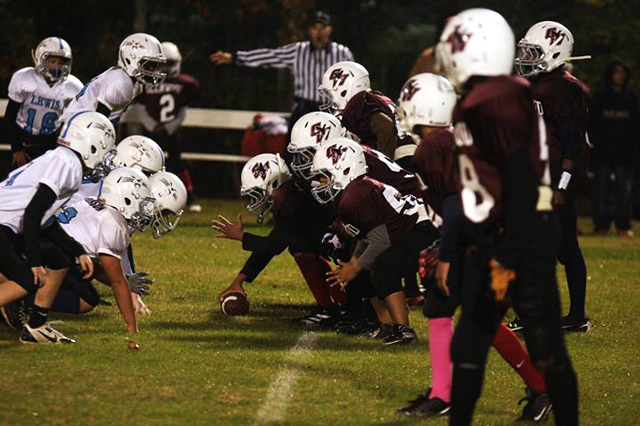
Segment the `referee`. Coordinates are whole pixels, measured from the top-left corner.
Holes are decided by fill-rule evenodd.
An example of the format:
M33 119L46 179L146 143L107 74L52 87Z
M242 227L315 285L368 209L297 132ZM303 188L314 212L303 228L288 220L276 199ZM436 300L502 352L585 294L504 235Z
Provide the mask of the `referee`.
M287 137L287 144L290 139L290 129L300 117L309 112L315 111L319 109L320 98L317 89L320 85L323 74L333 64L342 61L354 61L350 48L330 40L333 29L331 25L331 17L326 13L317 10L313 15L308 28L309 40L293 43L273 49L264 48L247 51L239 51L232 53L219 51L210 55L210 61L217 65L228 64L249 67L280 68L287 68L292 72L294 79L294 94L295 104L289 122L289 131Z

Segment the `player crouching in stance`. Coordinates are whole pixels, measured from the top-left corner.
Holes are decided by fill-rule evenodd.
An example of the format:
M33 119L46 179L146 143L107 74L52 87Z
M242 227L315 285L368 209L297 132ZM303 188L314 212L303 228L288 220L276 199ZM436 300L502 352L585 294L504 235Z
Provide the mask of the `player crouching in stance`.
M331 284L344 288L364 270L369 270L376 297L370 299L381 323L393 327L390 335L384 340L385 344L410 343L418 338L409 323L409 315L401 279L409 271L417 272L419 252L429 246L439 237L439 233L427 216L422 201L411 195L403 195L394 188L366 176L367 170L365 157L361 147L355 144L342 144L338 141L329 140L316 149L311 171L313 175L312 194L322 205L334 201L338 203L337 214L341 233L347 238L354 238L358 243L349 262L339 262L340 267L328 274L328 280Z
M213 221L211 226L221 233L220 237L242 241L242 249L253 252L242 269L230 286L219 294L220 300L230 292L244 292L242 282L252 282L267 265L274 256L279 254L287 247L298 265L318 305L317 311L296 321L308 326L323 326L339 313L337 302L345 302L343 293L336 289L332 293L326 283L326 275L331 269L327 261L317 255L319 246L325 231L335 217L332 207L319 205L311 195L308 181L299 177L293 178L283 159L274 154L261 154L251 159L243 168L241 194L250 199L247 209L258 214L259 224L268 212L272 212L274 223L273 230L265 237L245 232L242 228L241 215L238 215L238 223L232 223L220 215L220 221Z
M153 222L154 200L149 195L150 187L148 178L140 171L133 168L123 167L110 172L104 180L99 198L88 198L82 202L65 208L61 217L64 217L63 230L82 245L88 254L97 261L95 275L98 279L111 287L121 313L125 321L129 333L137 333L137 324L132 297L124 272L123 263L127 257L127 251L130 244L130 233L145 229Z
M545 183L546 143L543 123L535 109L532 89L526 81L510 76L514 60L515 42L512 30L501 15L488 9L468 9L447 21L437 48L439 67L461 95L452 115L460 171L462 207L473 239L465 254L461 314L450 346L453 365L451 425L471 425L475 404L481 392L488 351L510 301L525 323L524 338L536 366L544 373L557 425L578 425L578 392L576 376L563 338L560 321L560 304L555 271L555 257L559 247L557 222L551 206L551 190Z
M0 185L0 271L7 280L0 285L0 307L35 292L34 304L29 323L24 325L21 341L31 343L48 342L55 343L72 341L46 324L49 308L73 258L79 258L82 270L87 272L86 277L90 276L93 269L91 262L79 245L67 237L54 220L49 220L54 213L63 206L80 186L83 176L92 175L102 162L105 155L115 144L115 132L113 126L105 116L92 112L81 112L70 118L63 127L57 143L62 145L14 171ZM41 255L41 239L51 240L58 247L56 259L49 259Z
M442 234L437 252L436 280L428 290L423 310L429 325L429 354L431 358L432 386L425 395L421 395L398 412L403 414L420 415L434 415L445 414L450 409L452 376L452 363L450 355L450 346L453 334L453 316L460 302L460 294L463 277L462 265L470 238L465 224L460 197L460 179L458 169L456 148L451 121L457 97L452 84L442 76L427 73L414 76L403 86L398 104L399 126L420 142L413 158L414 168L424 185L423 198L442 219ZM551 408L544 378L534 365L519 339L505 324L500 324L493 341L493 346L524 380L528 389L526 400L530 400L519 419L540 421L547 418Z

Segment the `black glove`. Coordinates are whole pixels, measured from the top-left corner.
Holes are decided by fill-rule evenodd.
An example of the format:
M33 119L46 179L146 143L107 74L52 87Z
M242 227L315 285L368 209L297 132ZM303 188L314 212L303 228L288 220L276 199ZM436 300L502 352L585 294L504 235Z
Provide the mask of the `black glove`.
M126 278L131 292L143 296L149 294L150 289L149 285L154 283L154 280L146 277L150 274L141 270Z

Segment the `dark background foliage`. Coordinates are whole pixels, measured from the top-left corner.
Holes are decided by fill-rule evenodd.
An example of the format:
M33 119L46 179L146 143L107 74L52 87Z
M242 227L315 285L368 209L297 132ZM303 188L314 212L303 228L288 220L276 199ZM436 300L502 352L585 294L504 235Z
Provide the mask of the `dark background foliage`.
M640 0L542 0L538 1L488 0L411 1L393 0L240 0L218 1L194 0L93 0L60 2L0 0L0 97L6 98L8 83L14 71L32 64L30 52L46 36L60 36L71 44L74 56L73 73L85 82L115 63L120 41L129 34L143 30L156 36L162 41L173 41L180 47L183 57L183 71L193 75L201 82L202 90L194 106L209 108L288 111L292 103L292 80L286 71L212 66L207 55L216 50L232 51L264 47L274 47L306 38L307 19L313 10L322 8L332 16L335 40L350 47L358 61L370 70L372 86L395 99L419 52L436 42L445 18L469 7L487 7L504 14L519 39L532 24L541 20L554 20L565 24L573 33L576 41L574 55L592 54L593 60L577 62L574 73L595 90L601 83L605 65L614 56L623 59L635 72L639 61L640 31ZM235 196L237 189L238 165L215 163L193 163L199 193L216 196ZM242 131L184 129L183 136L187 151L239 153ZM0 168L5 172L8 153L0 155Z

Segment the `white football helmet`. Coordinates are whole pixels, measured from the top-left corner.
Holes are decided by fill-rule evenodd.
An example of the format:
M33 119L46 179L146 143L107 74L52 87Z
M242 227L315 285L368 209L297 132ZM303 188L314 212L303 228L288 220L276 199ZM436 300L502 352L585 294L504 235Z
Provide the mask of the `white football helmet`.
M101 113L90 111L83 111L74 115L64 123L58 138L58 144L62 145L78 153L82 161L87 168L91 170L97 170L101 168L105 155L115 146L115 130L111 121Z
M523 38L518 42L515 63L516 72L520 75L528 77L535 75L541 72L549 72L567 63L571 60L589 58L587 57L571 57L574 43L574 39L571 32L563 25L559 23L551 21L544 21L536 24L531 27Z
M442 33L436 50L437 66L459 91L471 76L495 76L505 74L509 75L513 67L515 40L513 32L506 20L498 13L488 9L477 8L466 10L452 17L447 23Z
M124 70L128 75L134 78L141 84L161 84L166 76L160 69L162 64L166 62L160 42L153 36L143 33L136 33L125 38L122 42L119 49L118 66Z
M317 148L313 161L312 169L313 179L311 192L315 199L321 204L325 204L331 201L355 179L367 173L368 169L366 163L365 155L362 146L356 142L346 138L337 138L325 142Z
M58 37L48 37L41 41L38 45L35 50L32 50L32 56L35 66L36 71L45 78L47 82L54 83L60 81L64 81L71 71L72 63L72 53L70 45L64 40ZM61 64L56 67L51 67L46 60L50 57L56 57L60 58Z
M187 199L187 191L185 186L178 176L172 173L161 171L154 174L149 178L150 186L150 196L154 198L154 204L153 221L151 224L152 234L154 238L159 238L173 230L181 219Z
M358 63L350 61L343 61L335 64L328 68L323 76L321 85L318 89L321 99L320 109L335 115L343 110L350 99L356 94L364 90L370 89L370 82L368 70Z
M325 112L311 112L301 117L294 125L291 131L291 141L287 147L288 152L293 153L293 159L291 165L293 173L305 179L309 179L311 167L316 149L322 142L335 138L343 136L344 131L340 122L335 116Z
M241 196L250 198L247 206L247 210L258 213L258 223L262 223L264 216L268 213L272 206L273 202L273 192L285 182L291 178L291 174L284 160L277 154L260 154L250 159L243 168L241 175Z
M165 159L163 151L157 143L148 137L138 135L134 135L126 138L120 142L112 153L112 157L105 160L110 170L120 167L131 167L136 168L148 175L163 170L165 165Z
M164 55L166 59L166 63L163 67L166 73L168 78L174 77L181 72L181 68L182 56L176 44L169 42L162 42L161 44Z
M403 87L400 94L396 116L397 126L400 135L410 134L415 137L414 126L418 125L434 127L450 127L452 119L452 113L457 101L457 96L453 86L449 80L442 76L429 73L423 73L416 75L407 81Z
M153 211L154 201L150 194L150 188L149 179L139 170L129 167L122 167L112 171L104 178L99 198L103 203L116 209L127 221L131 229L135 229L144 230L152 221L150 214Z

